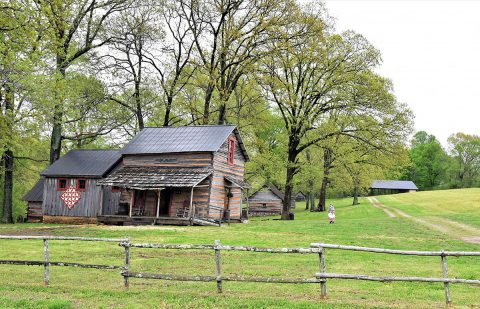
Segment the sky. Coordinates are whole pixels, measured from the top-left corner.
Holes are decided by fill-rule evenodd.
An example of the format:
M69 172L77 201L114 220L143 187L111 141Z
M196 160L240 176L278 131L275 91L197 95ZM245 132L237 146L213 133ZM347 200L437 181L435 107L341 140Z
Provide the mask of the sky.
M398 0L325 0L326 7L330 15L335 18L337 31L352 30L363 35L381 52L383 61L377 72L393 81L395 94L398 101L408 104L415 114L415 131L423 130L434 135L447 148L447 137L456 132L480 135L480 1Z

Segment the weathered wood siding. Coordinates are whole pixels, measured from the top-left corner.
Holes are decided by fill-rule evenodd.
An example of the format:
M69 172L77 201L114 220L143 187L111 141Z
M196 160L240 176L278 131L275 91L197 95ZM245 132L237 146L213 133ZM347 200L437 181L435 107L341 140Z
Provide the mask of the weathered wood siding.
M28 202L27 217L27 222L38 222L42 220L43 215L42 206L42 202Z
M101 186L96 185L98 179L86 179L86 189L84 192L80 192L80 199L76 205L71 209L68 208L60 198L65 191L58 191L57 186L58 178L46 178L45 182L43 204L43 214L48 216L95 217L100 214L101 208ZM68 178L67 188L71 185L76 186L77 178Z
M107 215L114 215L118 214L119 208L120 198L121 192L112 192L112 187L108 186L104 186L106 187L103 187L103 201L102 214Z
M169 153L167 154L143 155L125 155L123 159L123 164L127 166L152 166L175 167L212 167L212 153Z
M282 209L282 199L276 195L270 190L262 191L256 192L253 196L249 198L249 215L260 215L268 212L269 214L274 213L280 214Z
M184 208L190 208L191 188L178 188L173 190L170 203L169 216L174 217L176 216L179 209ZM204 186L210 184L210 178L207 178L199 184L199 187L194 188L193 195L193 202L198 210L206 209L208 205L209 197L209 187Z
M214 170L213 179L210 195L210 205L223 208L225 207L226 191L226 186L231 185L223 179L226 175L243 182L244 178L245 163L245 159L235 136L236 135L232 133L228 139L223 144L219 150L213 155L213 166ZM230 202L229 206L231 219L241 219L242 197L241 190L238 188L231 188L232 197L230 197ZM227 160L228 158L228 141L230 138L235 140L235 153L234 164L230 165ZM218 218L222 214L217 210L210 211L211 216Z

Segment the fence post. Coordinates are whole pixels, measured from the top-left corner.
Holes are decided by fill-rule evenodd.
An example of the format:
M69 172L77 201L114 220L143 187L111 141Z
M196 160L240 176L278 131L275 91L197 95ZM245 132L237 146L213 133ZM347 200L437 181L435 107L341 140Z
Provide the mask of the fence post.
M447 264L446 257L443 252L444 252L442 249L441 259L444 278L448 279L448 269ZM451 300L450 293L449 284L448 282L444 282L445 295L446 299L446 304L447 306L451 304Z
M216 277L217 285L217 291L218 293L222 293L222 283L221 264L221 257L220 248L221 244L220 240L215 240L215 255L216 269L217 279Z
M48 239L43 239L44 245L44 284L48 286L49 284L49 256L48 243Z
M124 287L127 288L129 287L129 280L128 273L130 270L130 245L131 243L129 238L128 237L125 243L124 242L125 254L125 261L123 273L124 281Z
M325 253L325 249L322 247L320 253L319 251L320 268L320 272L325 274L326 270ZM327 283L325 277L322 282L321 280L321 298L326 298L327 296Z

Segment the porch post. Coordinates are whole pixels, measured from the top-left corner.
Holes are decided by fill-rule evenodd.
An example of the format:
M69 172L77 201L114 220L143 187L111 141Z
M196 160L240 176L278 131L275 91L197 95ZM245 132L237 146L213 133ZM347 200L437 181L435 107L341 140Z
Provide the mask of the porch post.
M129 217L132 217L132 212L134 200L135 194L135 190L132 190L131 200L129 210Z
M193 193L194 187L193 185L191 190L190 205L190 222L192 226L193 223L194 212L193 205Z
M156 191L158 192L157 197L157 204L156 217L159 218L159 214L160 202L160 198L161 190L159 189Z

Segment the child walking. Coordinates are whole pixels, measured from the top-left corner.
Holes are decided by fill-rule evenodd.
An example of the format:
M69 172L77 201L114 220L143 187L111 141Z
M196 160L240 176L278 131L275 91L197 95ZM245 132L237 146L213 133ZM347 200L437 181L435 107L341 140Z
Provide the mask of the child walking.
M334 223L336 218L335 213L335 209L333 205L334 204L330 204L328 212L329 223L331 224Z

